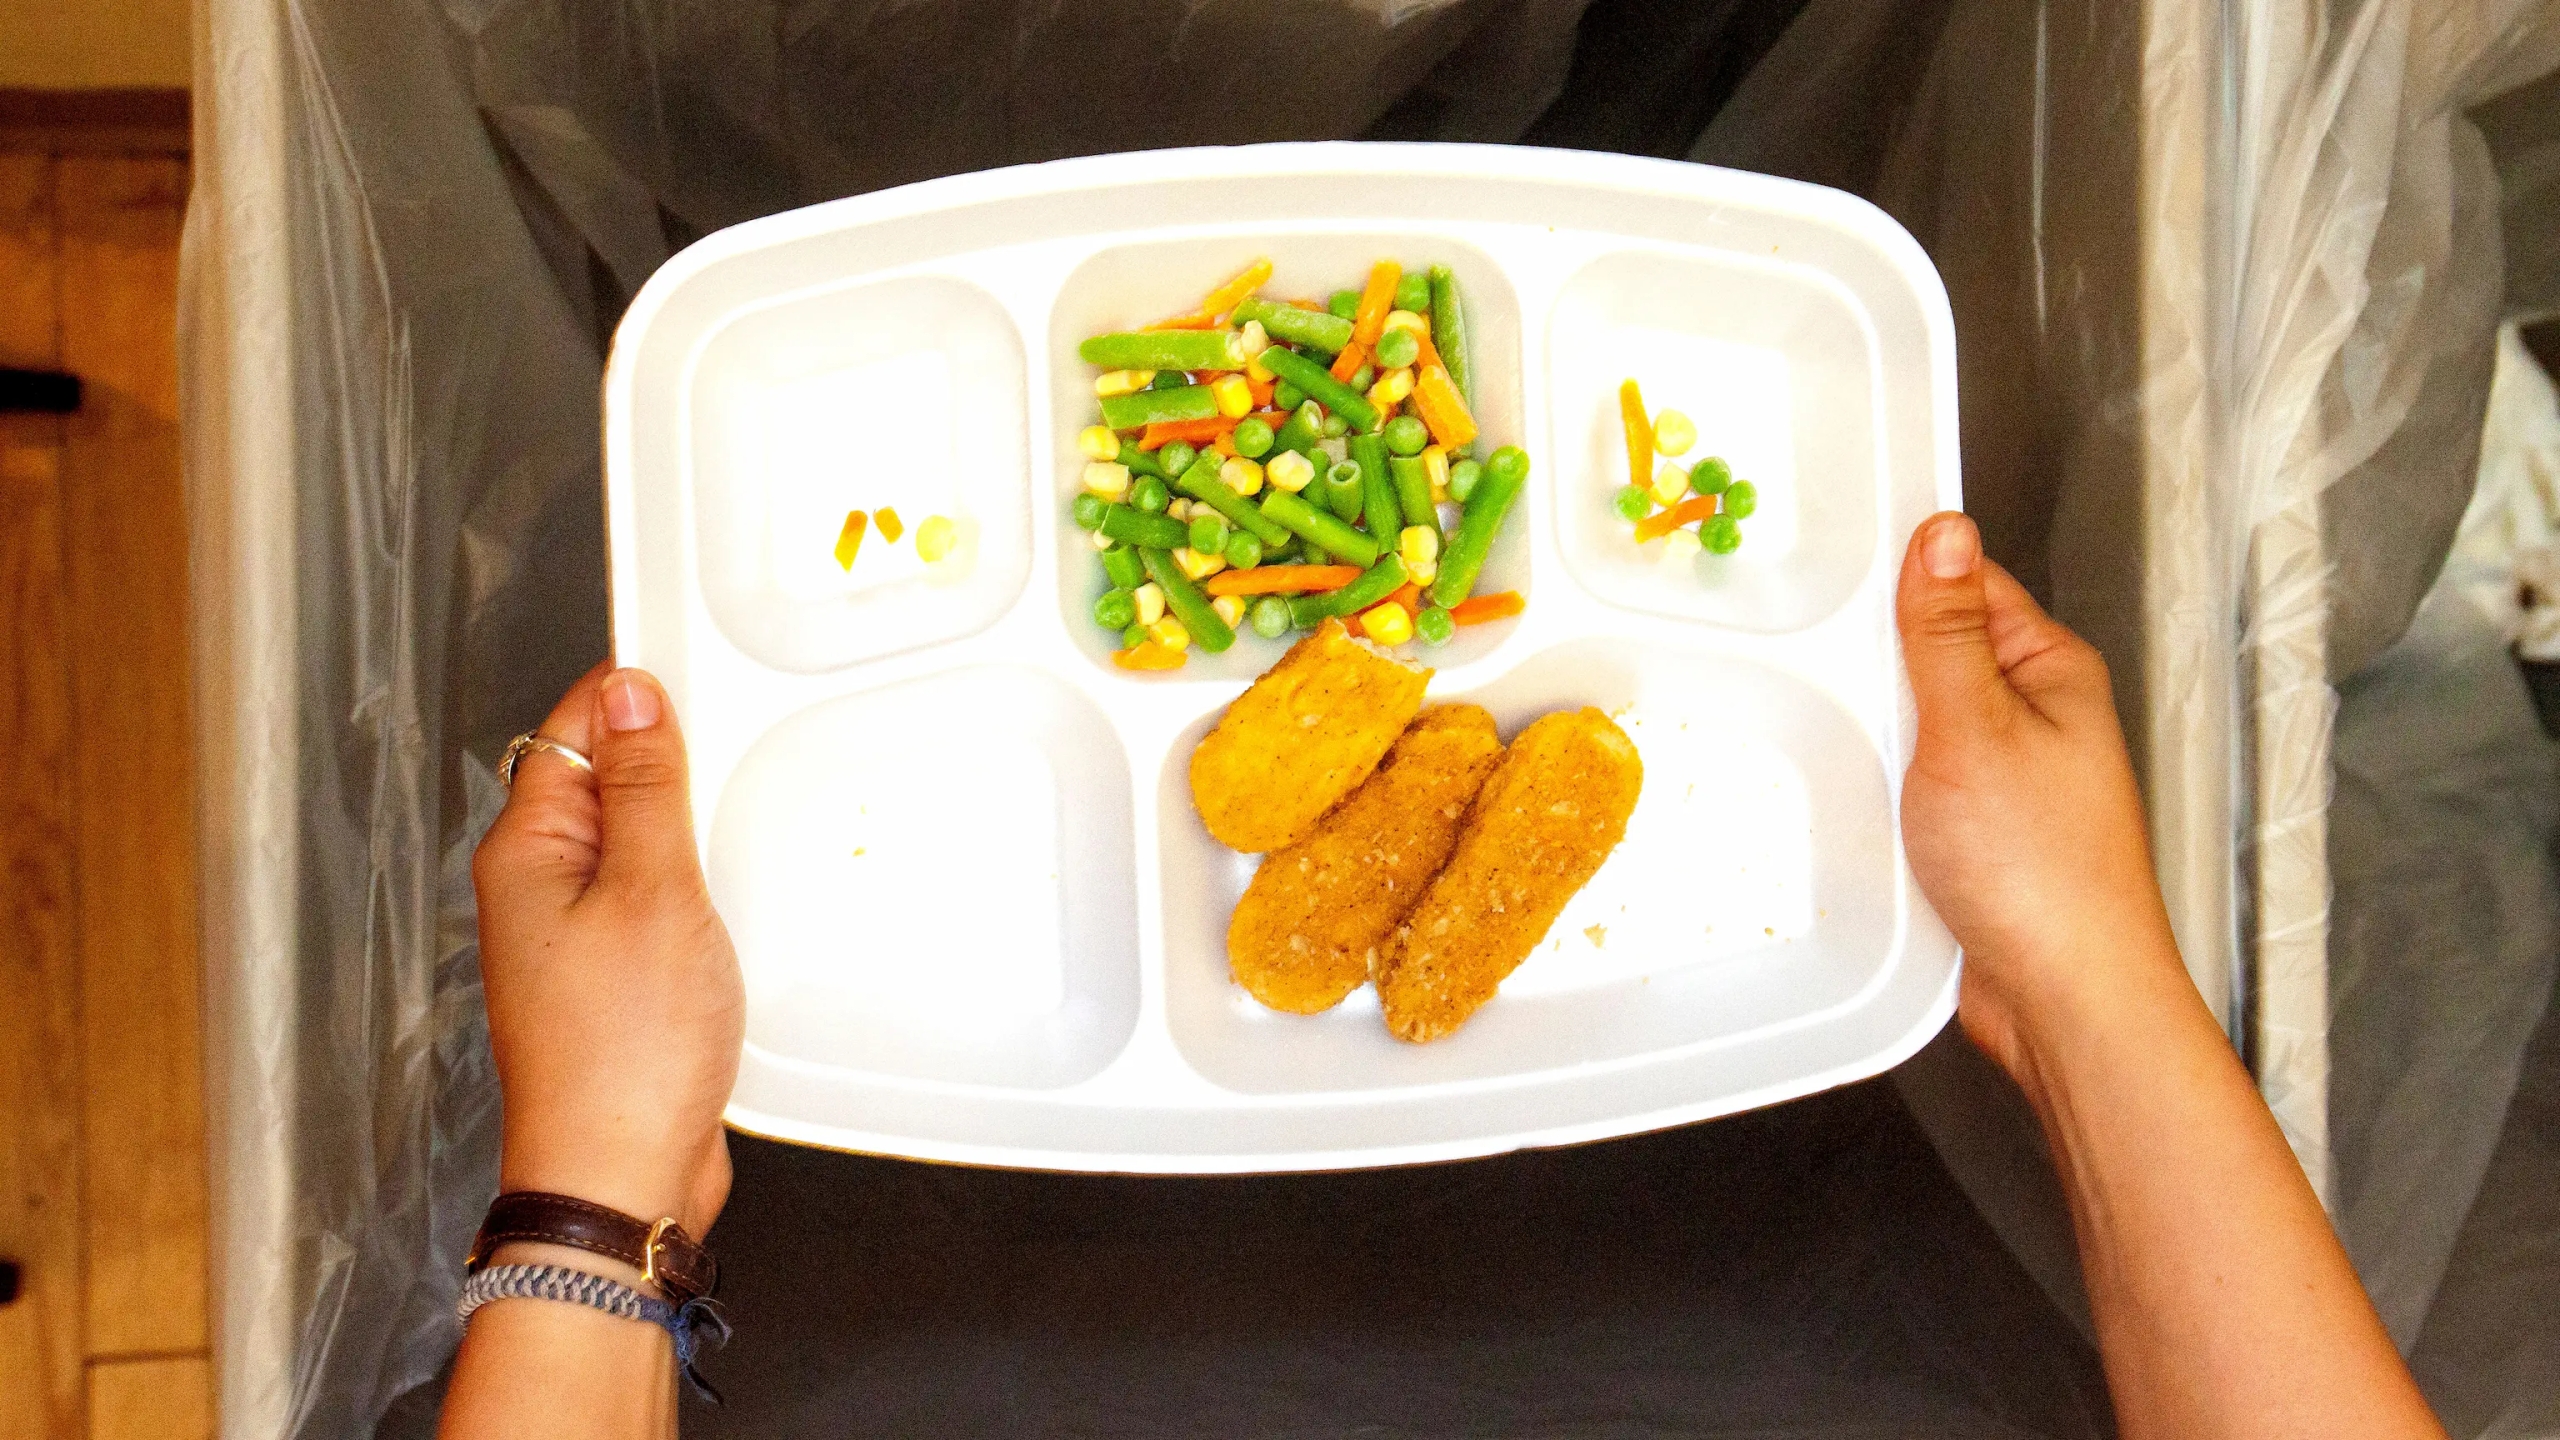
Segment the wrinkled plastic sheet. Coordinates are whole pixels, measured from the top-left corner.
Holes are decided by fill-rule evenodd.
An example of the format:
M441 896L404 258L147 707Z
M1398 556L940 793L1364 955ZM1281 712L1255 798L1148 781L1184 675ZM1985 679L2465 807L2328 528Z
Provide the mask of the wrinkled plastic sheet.
M2551 1330L2509 1275L2553 1236L2550 1209L2511 1188L2549 1147L2549 1036L2518 1059L2529 1025L2470 1026L2478 986L2438 985L2488 1074L2388 1098L2465 1134L2485 1171L2413 1189L2411 1167L2439 1164L2378 1125L2331 1153L2329 678L2392 646L2437 568L2468 490L2501 238L2540 234L2462 112L2548 69L2549 37L2522 3L2315 5L2066 7L1985 0L1812 0L1778 36L1741 6L1592 1L1616 28L1574 47L1582 0L1322 0L1308 5L967 3L636 6L623 0L217 0L208 8L183 328L198 636L224 1424L235 1435L417 1433L431 1420L460 1255L493 1182L497 1115L481 1020L466 856L498 801L488 759L605 649L594 399L603 347L624 299L674 248L722 224L854 191L988 165L1150 145L1354 135L1607 143L1810 177L1873 196L1939 260L1957 310L1968 494L1994 550L2107 649L2149 788L2163 871L2200 984L2246 1031L2248 977L2302 1045L2256 1056L2306 1163L2336 1197L2408 1195L2342 1213L2369 1280L2429 1235L2394 1324L2469 1435L2551 1409ZM1987 1348L1869 1374L1858 1306L1901 1306L1912 1334L1973 1325L1959 1287L1897 1287L1847 1259L1886 1241L1822 1210L1820 1245L1759 1253L1839 1282L1741 1292L1801 1307L1802 1407L1771 1388L1764 1418L1813 1417L1798 1433L1866 1433L1897 1394L1969 1434L1996 1412L2037 1433L2074 1433L2049 1350ZM2013 1092L1952 1039L1895 1076L1899 1099L2061 1315L2085 1320L2052 1180ZM870 1183L947 1208L946 1242L1000 1219L1035 1249L1042 1205L997 1183L901 1186L899 1165L780 1156L781 1191L741 1197L762 1235L825 1222L824 1187ZM1564 1417L1548 1433L1713 1433L1699 1409L1751 1390L1753 1347L1667 1356L1595 1309L1581 1382L1716 1363L1682 1405ZM1606 1239L1567 1191L1612 1183L1607 1149L1410 1183L1419 1207ZM1511 1391L1465 1384L1464 1365L1491 1338L1452 1327L1432 1408L1379 1433L1474 1434ZM2525 806L2463 835L2522 887ZM2445 769L2376 779L2450 788L2520 763L2484 740ZM1273 102L1258 56L1321 54L1326 81ZM937 1375L947 1398L1012 1363L954 1340ZM2387 1009L2405 951L2340 988ZM2414 524L2347 523L2365 494L2399 496ZM1466 1207L1470 1192L1524 1175L1549 1197ZM1290 1354L1298 1383L1322 1385L1328 1351L1314 1338ZM2436 970L2476 969L2476 933L2445 937ZM2441 655L2373 693L2431 694ZM1653 1200L1661 1228L1716 1190ZM921 1312L925 1345L972 1316ZM1309 1434L1348 1422L1322 1406L1296 1412ZM2440 1060L2438 1031L2397 1037Z

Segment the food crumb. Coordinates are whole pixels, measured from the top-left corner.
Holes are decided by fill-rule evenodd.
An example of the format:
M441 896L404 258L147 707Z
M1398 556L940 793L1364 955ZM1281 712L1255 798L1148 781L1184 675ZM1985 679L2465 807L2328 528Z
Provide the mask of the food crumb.
M861 857L867 853L867 847L858 846L853 849L852 853L854 857Z
M1764 935L1770 936L1774 936L1774 927L1764 927Z
M1583 932L1585 936L1595 948L1605 948L1606 932L1606 926L1599 924L1595 924L1586 928Z

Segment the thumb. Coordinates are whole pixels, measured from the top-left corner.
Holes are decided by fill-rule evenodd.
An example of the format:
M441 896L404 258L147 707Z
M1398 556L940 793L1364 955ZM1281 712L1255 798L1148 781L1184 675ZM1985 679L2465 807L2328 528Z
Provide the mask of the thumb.
M2004 723L2019 702L2002 672L1991 634L1981 544L1974 522L1958 512L1943 512L1923 522L1911 540L1901 574L1896 615L1924 744L1957 742L1988 726Z
M606 677L599 691L594 761L600 806L599 885L654 886L676 881L698 884L700 872L691 821L684 742L662 687L645 670L621 669Z

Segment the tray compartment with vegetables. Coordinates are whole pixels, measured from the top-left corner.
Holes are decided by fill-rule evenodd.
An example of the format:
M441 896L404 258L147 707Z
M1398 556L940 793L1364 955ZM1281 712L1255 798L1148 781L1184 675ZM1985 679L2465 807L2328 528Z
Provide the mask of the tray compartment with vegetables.
M747 972L748 1036L731 1122L797 1143L927 1159L1072 1170L1213 1173L1403 1164L1620 1135L1758 1106L1877 1073L1918 1048L1952 1013L1958 956L1908 875L1896 815L1910 714L1890 621L1895 565L1918 520L1959 502L1951 325L1939 281L1911 239L1866 203L1817 187L1669 162L1487 146L1283 145L1098 157L936 180L754 221L706 238L667 263L626 314L606 374L606 493L616 659L661 675L686 726L705 866ZM1395 1038L1365 987L1319 1015L1267 1010L1228 976L1227 924L1259 861L1210 838L1186 770L1226 707L1332 608L1384 655L1432 671L1425 701L1481 704L1508 740L1538 716L1596 707L1641 753L1643 779L1621 840L1465 1028L1423 1044ZM1363 291L1384 260L1435 352L1449 332L1419 306L1437 270L1461 309L1467 444L1335 401L1310 419L1345 455L1275 488L1268 467L1297 411L1215 393L1228 377L1271 386L1300 366L1236 355L1246 324L1329 373L1339 291ZM1378 589L1378 562L1410 553L1442 577L1467 508L1435 470L1387 466L1395 523L1346 504L1325 573L1219 582L1300 613L1217 606L1210 581L1308 557L1303 513L1337 464L1434 448L1517 484L1458 594ZM1216 465L1111 475L1150 424L1200 420ZM1407 553L1400 478L1431 493L1437 548ZM1256 814L1252 757L1226 757L1221 809ZM1183 642L1130 629L1150 584ZM1101 551L1087 498L1120 508ZM1164 510L1137 503L1141 479L1165 481ZM1421 625L1458 602L1481 624ZM1176 371L1158 390L1107 375ZM1261 474L1227 471L1215 434Z

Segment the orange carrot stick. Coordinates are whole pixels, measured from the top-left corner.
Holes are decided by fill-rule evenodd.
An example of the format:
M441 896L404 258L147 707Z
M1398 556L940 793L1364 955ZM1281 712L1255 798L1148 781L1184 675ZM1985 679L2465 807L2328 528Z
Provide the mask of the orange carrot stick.
M1266 257L1258 257L1241 272L1209 293L1203 302L1200 313L1205 321L1229 312L1269 280L1273 269L1272 262Z
M1203 588L1211 597L1300 592L1309 593L1331 591L1349 584L1363 573L1358 567L1330 565L1280 565L1241 570L1223 570L1203 581Z
M1191 420L1154 422L1144 428L1137 446L1142 450L1152 451L1171 441L1180 440L1195 446L1210 442L1234 428L1240 420L1217 416Z
M869 524L869 518L866 512L856 509L848 512L834 548L834 556L841 569L850 570Z
M1420 588L1418 584L1408 582L1389 595L1385 603L1397 604L1406 610L1409 616L1417 615L1422 605Z
M1365 349L1373 348L1383 330L1402 273L1400 265L1395 260L1379 260L1373 267L1355 313L1352 341Z
M1718 503L1716 497L1693 495L1668 508L1648 515L1634 524L1634 538L1640 543L1660 538L1684 525L1710 517L1717 513Z
M1426 366L1419 372L1413 394L1422 418L1436 441L1454 450L1462 448L1475 439L1477 427L1462 397L1443 367Z
M1276 381L1265 381L1255 380L1248 376L1247 383L1254 407L1258 410L1267 409L1271 404L1276 388Z
M1178 668L1185 663L1187 651L1171 649L1154 640L1147 640L1114 654L1114 664L1121 668L1136 671L1160 671Z
M1628 378L1620 385L1619 396L1622 424L1628 452L1630 484L1640 489L1649 489L1653 471L1653 448L1652 427L1638 383L1634 378Z
M1214 318L1206 314L1172 316L1152 323L1142 328L1149 331L1210 329L1214 327Z
M1330 370L1334 379L1348 383L1366 361L1367 350L1361 343L1355 340L1339 352Z
M1491 622L1519 615L1525 608L1525 600L1516 590L1472 597L1450 608L1450 615L1456 625L1465 626Z

